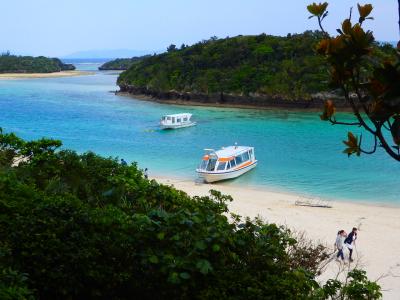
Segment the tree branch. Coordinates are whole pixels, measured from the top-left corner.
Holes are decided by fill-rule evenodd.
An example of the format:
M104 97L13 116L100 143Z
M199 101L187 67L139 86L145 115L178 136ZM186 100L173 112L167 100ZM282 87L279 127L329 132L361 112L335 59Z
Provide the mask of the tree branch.
M385 138L382 133L382 126L386 127L382 121L382 123L378 123L374 120L370 118L366 107L365 104L362 103L361 98L362 100L361 94L355 81L354 76L352 76L352 82L356 92L359 101L370 121L375 125L376 131L374 131L369 127L367 125L363 120L359 122L362 123L362 126L373 134L375 138L375 146L373 150L371 151L364 151L360 149L360 151L367 154L371 154L375 152L376 150L376 138L378 138L381 144L381 145L389 155L393 158L398 161L400 161L400 153L395 153L391 147L387 142ZM353 111L358 108L352 105ZM361 118L359 112L357 109L357 113L360 119ZM390 129L391 125L390 122L388 121L389 127ZM399 2L400 4L400 0L398 0ZM345 96L347 96L346 93Z
M386 140L383 135L381 131L381 128L377 128L376 136L377 136L381 144L381 145L389 155L393 158L398 161L400 161L400 154L394 152L391 147L386 141Z
M322 32L325 36L329 36L329 35L324 29L322 25L322 21L320 16L317 17L319 26Z
M330 123L333 125L340 125L357 126L362 126L360 122L345 122L337 121L334 117L330 117L332 118L329 118Z
M365 122L361 116L354 102L349 96L349 94L345 86L343 85L342 84L342 89L344 93L345 97L345 98L351 106L354 113L354 114L362 127L363 127L372 134L374 135L377 133L369 127Z
M387 125L384 124L386 123L382 123L382 125L386 130L391 131L391 127L390 120L385 121L389 124Z
M378 136L374 135L374 145L372 150L370 151L366 151L362 149L361 148L361 137L360 140L360 151L365 154L372 154L376 152L377 146L377 137Z
M399 28L399 35L400 33L400 0L398 0L398 7L399 21L398 20Z

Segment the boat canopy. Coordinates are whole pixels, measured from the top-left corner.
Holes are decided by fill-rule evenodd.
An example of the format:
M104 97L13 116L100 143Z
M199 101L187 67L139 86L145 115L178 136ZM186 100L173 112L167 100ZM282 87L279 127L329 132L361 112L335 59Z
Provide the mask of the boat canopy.
M232 159L236 156L240 154L248 151L252 152L253 147L241 146L229 146L217 151L215 151L212 149L203 149L207 152L205 156L204 154L203 160L207 160L211 157L216 157L220 161L228 161Z
M193 114L187 113L179 113L181 114L176 114L166 115L162 116L162 119L173 118L185 118L190 119L192 115Z

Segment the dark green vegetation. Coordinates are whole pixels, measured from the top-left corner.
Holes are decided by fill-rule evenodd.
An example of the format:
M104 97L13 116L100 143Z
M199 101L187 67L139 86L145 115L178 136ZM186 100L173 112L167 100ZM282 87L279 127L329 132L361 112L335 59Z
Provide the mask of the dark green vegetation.
M99 67L99 70L126 70L133 65L137 63L143 59L150 56L139 56L141 57L123 58L118 58L111 61L109 61L105 63Z
M366 148L362 141L362 135L356 136L349 131L347 141L343 141L347 148L343 152L349 155L374 154L378 148L383 148L389 156L400 162L400 41L396 50L388 44L381 48L392 55L381 55L374 50L375 45L373 32L364 29L365 22L372 20L371 14L373 9L372 4L358 5L358 18L348 18L343 21L340 29L336 29L339 35L331 37L323 28L323 21L328 15L328 2L318 4L314 3L307 7L312 17L316 18L324 36L316 47L317 53L324 58L329 67L330 85L341 90L347 103L354 113L354 122L341 122L336 120L336 102L331 100L326 101L324 111L320 118L333 124L361 127L373 140L373 145ZM400 0L398 4L400 20ZM397 23L392 25L397 27Z
M298 243L288 229L256 220L243 219L228 212L227 203L231 198L213 190L210 197L189 197L186 193L144 178L137 165L121 166L116 159L100 157L91 152L80 155L72 151L59 149L62 142L44 139L27 143L12 134L5 134L0 130L0 298L4 300L13 299L252 299L337 299L379 299L380 287L366 278L364 272L356 270L350 273L346 285L332 279L323 288L314 280L327 257L325 247L308 242Z
M219 100L224 101L224 94L243 96L243 104L250 98L264 97L294 100L309 99L312 94L329 90L327 83L329 76L326 62L322 57L315 55L315 47L324 35L320 32L307 31L302 34L290 34L285 37L273 36L263 34L256 36L240 36L222 39L213 38L198 43L189 47L183 46L179 49L172 44L166 53L149 57L141 61L122 73L118 79L118 83L122 91L139 90L147 89L151 95L160 92L175 91L181 93L201 94L205 97L215 94L221 95ZM376 45L375 50L381 53L386 48Z
M37 57L27 56L22 56L10 55L9 53L5 53L0 56L0 73L48 73L64 71L71 70L75 70L75 67L71 64L64 64L60 59L56 58L49 58L41 56Z

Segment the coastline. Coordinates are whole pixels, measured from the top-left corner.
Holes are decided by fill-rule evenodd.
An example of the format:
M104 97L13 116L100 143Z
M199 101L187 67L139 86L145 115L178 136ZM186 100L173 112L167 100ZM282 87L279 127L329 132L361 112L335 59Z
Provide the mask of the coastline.
M296 232L306 232L307 236L315 241L319 241L331 248L338 230L343 229L347 232L354 226L359 228L359 234L354 255L355 261L367 271L369 276L373 280L378 279L382 287L384 299L396 299L400 293L400 280L396 277L400 276L400 234L400 207L383 206L365 203L338 201L329 201L330 208L299 206L295 205L295 201L300 199L300 195L272 191L250 187L232 186L213 184L196 184L193 180L156 175L153 179L167 185L172 185L176 188L184 191L192 196L197 196L207 195L209 190L214 189L232 196L234 200L228 204L230 211L245 217L253 218L259 216L266 221L284 225ZM340 264L333 260L319 279L322 281L329 277L335 276Z
M49 73L0 73L0 80L7 79L26 79L45 78L68 77L73 76L94 75L94 72L83 71L79 71L73 70L75 71L65 71Z
M315 107L306 107L302 104L298 105L293 101L293 105L279 105L279 102L275 105L263 105L241 104L230 103L210 102L205 102L189 100L184 100L176 98L168 99L164 99L158 98L144 94L133 94L128 92L116 91L115 90L115 94L124 97L132 98L138 100L151 102L168 105L172 105L202 107L229 108L245 109L272 110L282 110L304 112L321 112L323 109L323 103ZM340 107L340 112L352 112L351 107Z

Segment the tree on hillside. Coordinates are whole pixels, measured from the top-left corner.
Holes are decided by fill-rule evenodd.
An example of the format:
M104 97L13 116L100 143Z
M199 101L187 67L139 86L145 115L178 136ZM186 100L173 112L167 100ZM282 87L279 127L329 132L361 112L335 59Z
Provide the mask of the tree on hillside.
M167 47L167 52L172 52L178 50L176 46L177 45L172 44L171 45Z
M317 46L316 51L326 59L330 68L330 80L332 87L340 88L353 111L355 118L354 122L342 122L337 120L335 116L336 109L333 100L326 101L323 114L321 116L322 120L337 124L362 127L372 137L373 141L371 149L365 149L362 144L363 140L362 133L358 136L348 132L348 140L343 142L347 147L343 152L349 155L355 154L359 157L360 153L369 154L375 153L378 147L382 147L393 159L400 161L400 41L392 58L378 56L373 49L374 37L371 31L363 29L364 22L374 19L370 16L373 9L372 4L358 5L359 18L354 23L351 8L349 17L344 20L340 29L337 29L338 36L331 36L324 30L323 21L328 15L328 2L318 4L314 3L306 7L311 14L310 18L316 17L320 28L324 32L324 37ZM400 0L399 1L399 17L400 15Z

